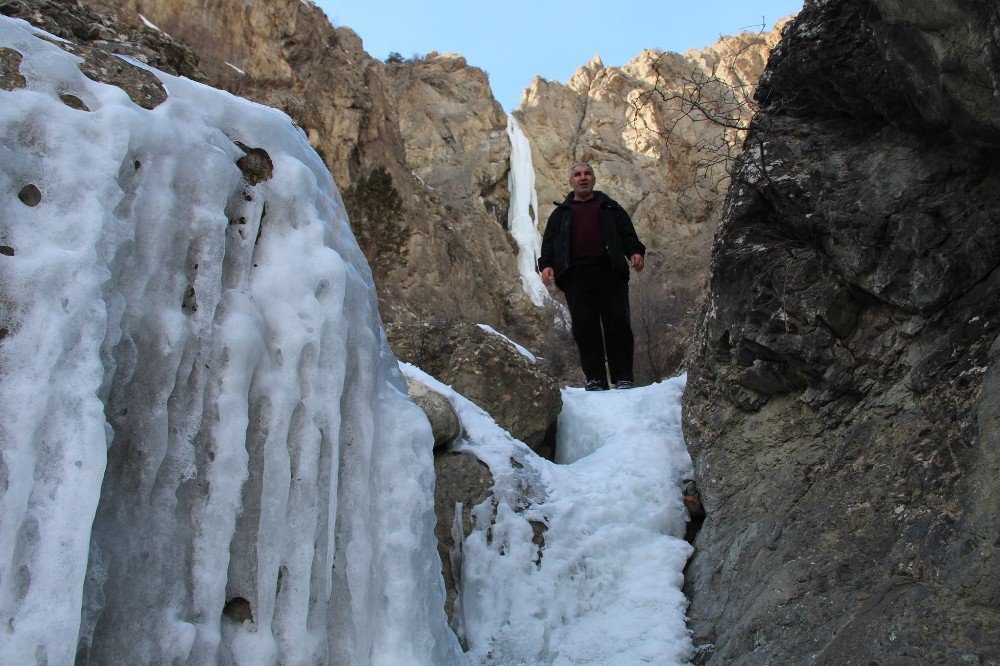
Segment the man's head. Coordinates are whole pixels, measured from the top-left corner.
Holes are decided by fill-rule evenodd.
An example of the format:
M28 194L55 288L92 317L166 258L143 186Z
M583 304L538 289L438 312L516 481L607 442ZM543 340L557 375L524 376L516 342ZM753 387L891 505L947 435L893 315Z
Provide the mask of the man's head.
M570 170L569 182L573 190L574 199L579 200L587 200L593 196L593 190L596 179L593 169L590 164L581 162L573 164Z

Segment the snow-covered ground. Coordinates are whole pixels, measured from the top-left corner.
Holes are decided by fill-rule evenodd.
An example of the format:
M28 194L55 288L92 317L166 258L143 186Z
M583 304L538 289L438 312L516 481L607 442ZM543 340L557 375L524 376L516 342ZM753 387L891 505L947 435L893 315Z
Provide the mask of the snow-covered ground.
M459 446L488 463L495 480L496 503L487 501L474 511L478 526L462 546L462 574L457 623L469 647L471 663L508 664L678 664L689 660L693 651L685 624L686 600L682 592L683 570L692 547L682 539L688 514L682 503L681 481L693 472L681 431L680 402L685 376L629 391L586 392L581 389L564 389L557 448L558 465L542 459L503 430L480 408L411 365L403 370L447 396L458 412L465 432ZM536 537L544 524L543 546Z

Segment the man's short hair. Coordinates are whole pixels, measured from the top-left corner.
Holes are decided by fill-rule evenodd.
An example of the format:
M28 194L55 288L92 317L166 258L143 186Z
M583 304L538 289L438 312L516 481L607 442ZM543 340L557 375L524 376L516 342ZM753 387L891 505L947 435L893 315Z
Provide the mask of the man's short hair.
M572 178L573 173L576 168L580 166L585 166L589 167L593 172L593 168L591 164L586 162L578 162L571 165L569 172L569 177Z

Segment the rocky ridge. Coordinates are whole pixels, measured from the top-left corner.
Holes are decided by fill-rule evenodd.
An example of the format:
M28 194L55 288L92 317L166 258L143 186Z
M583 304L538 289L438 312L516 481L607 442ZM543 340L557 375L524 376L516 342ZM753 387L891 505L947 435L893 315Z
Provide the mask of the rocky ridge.
M940 0L913 6L887 0L808 1L776 49L758 90L761 106L736 174L714 245L709 293L689 356L683 421L707 513L687 575L691 623L705 663L997 663L1000 659L1000 592L996 556L1000 535L996 479L1000 476L998 302L1000 249L995 220L1000 201L1000 88L997 84L1000 13L996 4Z

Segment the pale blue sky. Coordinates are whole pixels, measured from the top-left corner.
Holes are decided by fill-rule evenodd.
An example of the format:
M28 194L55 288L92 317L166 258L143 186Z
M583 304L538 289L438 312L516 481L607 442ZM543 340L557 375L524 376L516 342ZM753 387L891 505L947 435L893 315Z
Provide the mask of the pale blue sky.
M450 0L426 0L422 2L346 1L316 0L335 25L350 27L362 37L366 51L380 60L395 50L407 58L418 53L455 51L465 56L468 62L487 71L495 96L508 112L518 105L522 91L536 73L546 79L565 82L573 72L598 53L606 65L622 65L646 47L678 52L713 44L721 34L732 34L748 28L756 30L763 21L769 28L779 19L801 10L803 0L662 0L642 3L628 0L561 2L542 0L509 0L497 3Z

